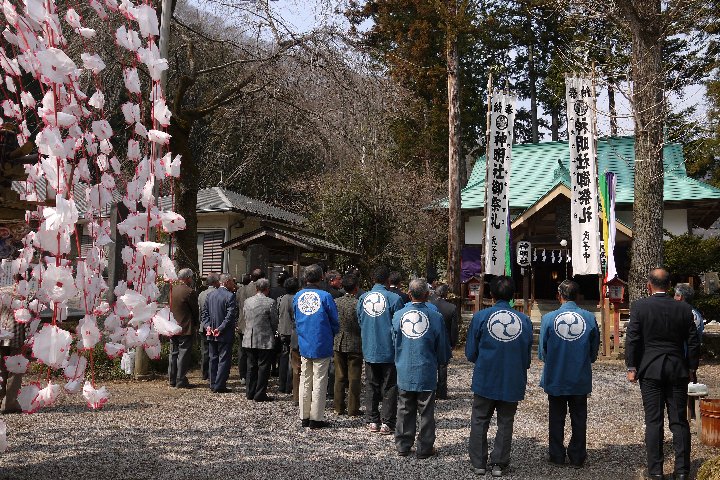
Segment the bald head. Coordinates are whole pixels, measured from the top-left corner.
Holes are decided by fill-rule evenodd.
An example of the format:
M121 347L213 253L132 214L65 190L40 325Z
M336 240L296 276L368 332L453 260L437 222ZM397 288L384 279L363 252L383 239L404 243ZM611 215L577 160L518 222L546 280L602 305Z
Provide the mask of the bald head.
M663 268L656 268L652 270L648 276L648 285L652 293L665 292L669 289L670 285L670 275L668 271Z

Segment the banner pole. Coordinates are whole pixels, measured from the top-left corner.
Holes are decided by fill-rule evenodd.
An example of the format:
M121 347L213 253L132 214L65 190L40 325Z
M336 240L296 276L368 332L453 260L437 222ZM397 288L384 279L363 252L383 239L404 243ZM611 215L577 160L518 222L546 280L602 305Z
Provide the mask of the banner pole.
M482 226L483 232L481 250L481 264L480 283L476 301L478 311L483 309L485 277L486 263L485 265L487 241L486 242L487 233L488 205L488 170L487 166L490 160L489 155L490 150L491 108L493 77L492 72L489 73L487 87L487 101L486 124L486 149L485 188L485 193L483 215L484 216Z

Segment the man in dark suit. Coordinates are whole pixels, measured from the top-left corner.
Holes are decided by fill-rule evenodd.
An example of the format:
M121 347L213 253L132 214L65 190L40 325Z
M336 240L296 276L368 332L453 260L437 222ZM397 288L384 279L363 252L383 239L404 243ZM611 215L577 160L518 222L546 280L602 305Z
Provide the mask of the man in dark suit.
M429 302L436 306L443 317L446 334L446 338L449 343L448 353L451 353L457 343L458 337L458 316L457 307L446 300L449 289L447 285L443 284L436 288L436 298ZM436 398L441 399L448 399L447 382L447 362L438 365L438 379L436 393Z
M199 333L201 353L201 372L203 380L209 380L209 349L208 344L203 327L201 324ZM200 311L201 313L204 308L207 297L211 292L216 290L220 286L219 278L219 274L215 273L209 273L206 279L207 289L201 292L198 296L198 302Z
M631 305L629 322L626 333L626 355L627 377L631 383L639 380L644 408L646 429L645 438L647 457L648 478L663 479L663 455L664 411L667 407L670 431L672 432L675 455L675 480L685 480L689 478L691 441L686 409L687 401L687 386L690 380L695 381L700 348L691 306L683 302L677 302L665 292L670 288L669 273L660 267L650 271L647 287L650 296L636 301Z
M208 342L210 359L210 388L215 393L228 393L232 391L225 386L229 375L232 356L232 347L234 339L234 332L238 314L237 300L234 291L236 287L234 278L228 274L221 274L220 279L221 286L208 295L202 314L202 324L205 330Z
M194 334L198 327L199 317L198 294L192 287L194 275L191 269L185 268L178 272L179 283L173 286L171 297L171 311L176 321L182 328L180 334L170 338L171 342L171 353L169 361L168 373L170 386L178 388L190 388L191 386L186 376L190 366L191 358L191 352Z

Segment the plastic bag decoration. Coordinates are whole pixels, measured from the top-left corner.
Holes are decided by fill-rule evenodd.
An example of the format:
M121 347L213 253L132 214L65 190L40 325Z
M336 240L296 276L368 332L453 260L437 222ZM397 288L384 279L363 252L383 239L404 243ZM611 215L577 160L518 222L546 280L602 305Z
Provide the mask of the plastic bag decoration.
M61 393L81 394L90 409L101 409L110 396L106 388L95 385L93 352L101 347L110 358L122 358L124 370L131 371L136 348L143 345L152 357L160 355L160 335L172 336L181 331L168 309L158 305L159 290L155 279L175 280L177 276L166 242L157 242L149 236L153 229L166 233L172 243L172 233L185 228L185 220L170 208L161 211L156 204L160 183L167 182L172 197L174 179L180 176L180 158L169 151L171 136L166 130L173 119L159 79L169 62L160 56L158 45L159 26L156 12L149 0L79 0L71 5L55 0L1 1L3 29L0 63L5 79L0 94L0 123L14 123L18 145L36 145L38 162L24 161L27 180L15 186L23 200L38 202L37 210L26 212L27 223L36 227L26 235L18 257L12 261L12 274L18 277L11 297L0 302L12 311L15 322L27 331L27 338L19 353L1 359L11 372L26 372L29 360L39 362L44 381L23 385L17 398L24 412L31 413L53 404ZM109 263L103 248L113 241L107 207L113 202L122 202L130 212L118 225L119 233L126 236L127 246L121 253L128 277L115 288L118 300L110 305L107 300L108 286L101 275ZM125 85L127 102L115 112L107 109L102 76L115 74L105 67L109 61L121 63L121 78L111 83ZM118 47L112 52L117 58L104 58L97 37L108 32ZM74 333L62 327L62 321L81 310L82 319ZM125 119L128 129L115 133L109 120L113 117ZM92 28L80 12L96 16L105 32ZM0 452L6 448L5 425L0 421ZM120 141L127 142L127 153L121 156L113 151ZM66 384L50 381L61 370ZM1 339L12 338L7 326L0 330ZM26 89L29 76L37 88ZM149 78L138 75L138 69L149 72ZM37 129L30 133L27 119ZM80 254L71 257L72 245ZM89 8L78 8L85 1Z

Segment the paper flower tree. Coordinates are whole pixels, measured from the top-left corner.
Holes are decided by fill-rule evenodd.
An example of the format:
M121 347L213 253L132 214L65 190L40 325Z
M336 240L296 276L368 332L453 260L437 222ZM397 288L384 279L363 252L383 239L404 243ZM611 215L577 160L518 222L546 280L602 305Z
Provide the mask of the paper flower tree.
M93 372L93 351L99 344L111 358L121 357L124 369L132 370L133 349L144 346L152 358L160 354L160 335L173 336L181 331L167 307L158 306L157 277L172 281L178 276L163 244L150 237L151 231L161 229L171 235L185 227L185 219L165 206L157 208L157 190L162 182L171 182L180 175L180 156L173 157L168 147L171 137L166 131L173 118L159 78L169 65L158 50L159 20L151 2L127 0L81 0L56 6L57 0L27 0L17 2L3 1L3 38L7 46L0 58L4 88L0 90L0 122L13 121L18 127L18 143L35 142L39 158L35 165L24 165L28 180L23 183L22 199L39 203L36 211L27 212L28 223L35 229L27 234L17 258L13 261L11 274L23 276L12 295L3 295L0 301L12 310L15 321L27 326L28 337L23 354L4 358L10 372L26 372L29 360L43 364L43 370L61 370L67 383L25 384L17 397L24 412L31 413L54 403L62 392L82 394L89 408L99 409L109 400L108 390L84 379L87 371ZM130 212L118 225L118 232L128 238L121 255L128 277L117 286L107 285L102 276L108 262L103 250L114 238L107 212L110 203L121 201ZM124 86L127 103L117 112L108 111L103 76L116 74L109 64L121 64L122 77L110 82ZM103 27L122 24L111 32L118 46L110 63L93 39L100 34L90 27L89 15L97 15ZM61 328L70 308L81 308L84 316L73 333ZM121 115L128 124L127 138L117 138L110 120ZM70 256L73 245L80 245L80 234L89 239L77 255ZM0 452L6 448L5 425L0 421ZM127 154L122 157L113 150L121 141L127 144ZM114 304L108 303L107 292L112 287L119 298ZM41 313L50 310L50 323L40 324ZM11 329L0 329L0 339L11 339ZM71 34L79 37L78 42L69 42ZM135 172L127 179L123 172ZM139 70L149 73L141 78Z

